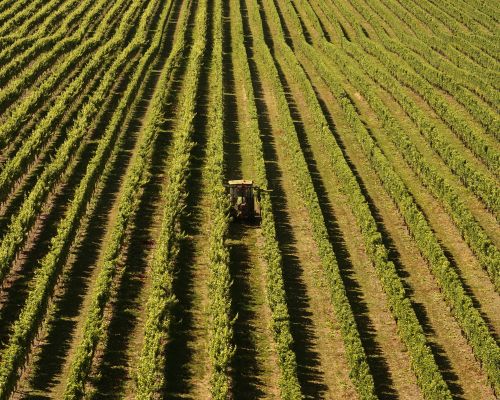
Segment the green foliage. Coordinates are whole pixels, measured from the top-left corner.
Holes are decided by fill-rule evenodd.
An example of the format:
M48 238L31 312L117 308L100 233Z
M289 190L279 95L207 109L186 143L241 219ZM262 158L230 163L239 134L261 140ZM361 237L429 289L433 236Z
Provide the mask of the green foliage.
M409 352L412 367L416 374L417 381L426 399L451 399L451 394L438 368L421 326L411 305L394 265L388 258L388 252L382 241L382 237L354 175L345 161L342 152L328 128L327 121L317 105L313 120L322 121L323 129L316 128L318 132L323 132L324 147L330 156L332 167L336 172L342 184L344 193L348 196L352 210L360 226L368 253L376 269L398 325L398 331ZM363 145L367 157L374 166L373 160L383 162L383 156L378 148L370 142L371 138L366 130L342 85L335 74L336 68L327 68L322 59L323 57L317 50L307 44L303 37L294 41L295 51L301 53L311 61L319 73L327 83L340 104L348 121L352 124L353 133ZM293 9L287 10L293 20ZM292 59L289 52L287 60Z
M457 197L452 188L427 165L409 141L407 136L391 117L383 105L370 90L363 77L342 54L331 45L324 43L320 45L324 52L325 56L317 55L309 47L307 53L312 59L317 57L323 61L314 61L321 74L341 103L357 137L372 165L379 175L385 187L398 206L408 225L422 253L427 259L444 295L476 356L481 362L495 391L499 391L500 374L498 368L500 357L500 351L481 316L466 293L457 274L450 264L424 216L416 205L411 195L375 144L363 125L347 93L343 90L339 79L335 75L336 68L329 61L334 60L351 80L357 89L361 91L376 113L380 116L385 128L389 130L391 139L398 145L408 162L412 164L425 183L432 188L434 194L441 198L471 247L476 251L482 264L488 271L494 284L498 287L498 251ZM409 98L403 98L399 84L385 71L375 66L355 45L344 41L341 47L360 63L373 80L386 87L407 112L421 113ZM447 145L446 140L439 138L431 124L426 122L418 124L423 134L431 138L444 149ZM491 203L497 206L493 209L498 210L498 196L491 196ZM425 121L425 117L421 114L413 120ZM447 155L459 156L448 151ZM470 168L471 175L476 172ZM329 66L321 65L324 61ZM495 188L494 184L488 188Z
M52 160L47 165L18 212L12 220L0 244L0 281L3 280L17 252L25 241L28 233L35 221L43 205L44 200L54 185L60 178L75 155L82 151L81 145L91 127L95 126L95 118L98 114L100 108L106 101L119 73L129 61L132 54L145 44L144 38L139 37L128 45L106 72L99 85L89 100L80 111L64 142L58 149ZM70 98L66 98L56 101L56 106L50 110L47 119L39 123L39 128L24 144L14 157L6 165L0 174L0 193L7 194L9 186L21 173L27 167L26 160L34 157L41 143L42 138L48 134L53 126L53 117L64 113ZM113 53L119 50L119 44L124 45L130 22L130 18L125 18L115 37L103 47L103 51L95 53L101 56L91 61L89 73L80 79L75 79L76 86L73 90L80 88L92 77L91 73L102 63L102 57ZM131 7L129 17L135 14L138 10Z
M429 263L431 270L440 286L446 300L450 306L456 319L469 342L476 356L482 363L495 390L499 391L500 379L500 373L497 366L500 361L500 350L489 332L485 322L473 304L471 299L466 293L456 272L450 264L423 214L419 209L412 196L379 148L374 142L359 117L353 104L339 82L339 78L334 75L331 68L326 68L320 56L316 56L315 50L310 49L309 54L315 54L311 58L339 101L350 124L368 159L382 181L384 186L398 207L413 235L420 250ZM429 376L431 371L430 364L432 355L428 349L430 356L426 362L419 356L412 356L413 367L417 369L417 374L422 389L427 397L439 399L444 397L445 392L435 391L435 380ZM408 335L407 339L411 345L420 347L424 342L425 337L418 340L413 335L419 331L423 334L420 325L416 325L405 331ZM408 321L402 316L398 318L398 326L402 325L401 321L405 319L405 326ZM395 303L393 310L400 305ZM410 352L414 350L409 346Z
M83 339L79 344L71 364L64 396L65 399L72 399L80 397L84 393L85 383L97 344L103 335L103 314L110 295L112 283L116 270L117 259L120 253L129 222L137 208L142 187L146 180L147 167L151 158L152 148L163 121L163 111L165 97L160 89L155 94L147 114L144 128L141 134L138 150L126 175L118 203L118 211L104 255L93 293L91 303L84 326ZM134 40L144 41L147 36L151 20L159 6L159 2L151 2L142 16L137 32L137 36ZM167 6L162 8L159 27L154 36L154 41L157 45L161 40L163 30L171 5L171 1ZM161 88L169 82L171 75L167 73L161 76L157 85Z
M147 301L144 340L137 369L136 384L137 388L136 395L138 399L152 399L161 398L164 381L165 359L165 347L169 338L171 323L171 309L176 301L172 286L175 272L175 264L179 249L179 242L182 238L179 225L180 218L185 208L185 199L187 195L186 181L190 164L190 153L193 145L191 141L195 113L196 97L203 57L206 50L205 38L207 22L207 9L206 2L202 2L196 16L194 39L180 100L180 115L175 131L172 153L167 172L167 184L161 193L165 203L160 232L150 265L152 278L152 284ZM179 40L172 51L173 57L181 57L184 45L183 40L187 26L188 18L184 15ZM162 90L162 105L166 100L168 90Z
M435 197L440 200L469 245L478 257L481 264L488 273L497 290L500 290L500 252L462 201L456 191L439 173L436 169L429 165L424 157L419 151L403 128L391 114L389 110L377 95L375 86L365 77L360 69L341 52L331 46L324 45L325 51L333 56L330 60L335 60L347 78L363 95L382 122L390 138L400 150L403 156L420 178L423 184L429 188ZM374 79L378 81L386 79L390 82L390 77L382 71L373 67L366 57L362 57L362 52L355 49L353 45L345 43L344 50L356 57L360 64L370 75Z
M236 349L232 343L233 337L233 322L231 318L231 295L230 290L232 283L229 268L229 252L225 242L228 228L228 210L229 206L225 188L224 158L223 92L222 73L223 69L222 58L222 7L221 0L216 0L214 5L213 50L209 78L209 91L208 134L206 157L206 182L210 182L209 187L209 195L211 207L209 245L209 263L210 275L208 284L209 288L209 335L208 348L211 366L210 387L212 398L219 400L229 399L230 395L231 381L229 374L232 359Z
M280 118L278 123L284 129L278 144L284 146L291 159L290 163L287 167L295 176L297 190L301 196L307 209L312 226L314 238L317 244L320 256L330 287L332 303L341 328L342 335L350 368L350 376L361 398L366 399L376 399L373 377L370 372L365 354L335 256L329 237L317 195L295 129L283 88L271 54L263 42L263 34L261 30L258 35L259 40L254 47L257 54L256 60L260 71L265 71L270 77L273 91L276 95L277 105ZM307 102L314 114L314 119L322 122L313 133L319 135L331 134L320 108L312 88L294 55L285 43L282 31L279 36L274 38L274 45L275 51L279 51L291 70L290 77L300 84ZM280 21L275 9L271 9L270 19L275 26L280 26ZM348 168L341 154L337 153L336 162ZM331 152L331 148L325 146L325 151ZM340 166L335 164L335 170ZM253 16L256 21L259 17Z
M118 104L104 135L99 144L93 157L89 162L85 175L77 188L64 217L58 225L56 236L52 237L49 253L40 261L40 265L36 272L32 287L18 319L13 326L13 332L6 347L1 354L2 362L0 369L0 398L6 398L14 386L19 368L23 365L33 340L45 315L47 305L57 279L59 268L77 229L79 222L94 201L93 195L94 189L99 183L107 179L111 171L111 166L107 161L112 153L118 151L114 148L121 126L133 116L128 112L137 106L140 98L139 94L144 90L143 82L148 66L159 50L160 44L160 36L158 34L137 64L130 63L129 69L135 68L123 97Z
M488 144L489 142L482 134L475 129L471 127L455 108L450 105L424 77L427 77L431 82L436 80L431 78L429 74L419 75L407 68L398 61L394 55L389 53L380 45L373 41L363 39L359 42L363 47L365 51L379 59L385 66L388 72L394 75L405 85L413 89L417 93L421 95L432 108L450 128L463 142L470 150L483 160L486 165L496 174L500 169L500 154L496 148ZM486 128L491 132L498 127L498 119L490 114L480 110L470 102L470 97L465 98L462 90L461 96L456 98L463 104L466 104L468 108L474 109L476 115L480 114L481 122L485 120ZM451 84L441 80L440 85L444 86L451 91ZM418 65L412 62L412 66L418 71Z
M281 373L279 383L282 398L287 400L300 399L301 395L300 387L297 376L297 364L295 354L293 350L293 340L290 330L290 320L284 287L282 267L282 259L276 235L276 231L271 199L268 193L263 192L261 196L261 227L264 240L264 254L267 266L266 282L267 292L267 298L272 318L271 327L278 357L278 361ZM243 40L243 29L241 15L238 11L232 20L234 28L233 35L233 47L235 68L243 78L241 83L244 88L247 99L247 110L250 116L250 122L243 128L244 136L254 149L253 160L256 176L255 181L263 188L267 188L268 184L263 149L263 145L258 124L258 117L252 81ZM232 1L232 8L237 8L236 2Z
M373 62L367 59L365 52L359 49L355 45L351 45L345 40L342 45L344 50L359 62L370 76L380 85L390 93L401 106L416 125L431 147L440 155L443 160L456 175L477 195L484 201L488 208L494 212L498 218L500 211L500 191L495 181L488 176L481 172L476 170L463 156L461 153L453 148L445 137L436 126L422 110L418 107L413 99L405 93L399 81L391 74L384 69L379 67ZM335 47L324 44L322 47L328 53L335 51Z
M406 294L402 283L392 262L388 260L388 253L382 241L382 237L378 230L374 219L370 212L369 208L358 186L356 191L352 190L355 180L352 176L353 183L347 186L348 182L344 183L345 191L347 195L351 194L352 209L360 225L370 257L376 269L388 298L391 309L397 322L399 333L409 352L412 366L416 374L419 386L427 399L440 399L451 398L451 395L440 373L426 340L425 335ZM325 69L323 63L316 54L310 58L322 74L329 70L328 75L322 75L327 82L340 103L349 122L353 124L352 129L358 140L361 134L368 135L357 114L347 94L329 69ZM383 158L378 147L365 145L365 153L370 161L374 160L378 161Z
M25 20L31 16L35 11L43 5L44 1L42 0L35 0L26 5L22 5L18 8L19 7L14 7L7 9L0 13L0 36L2 36L14 29L21 24Z
M447 63L447 69L444 73L423 62L406 47L406 43L404 47L400 42L389 37L370 11L356 0L352 0L354 4L366 20L370 21L370 24L378 34L377 42L381 44L389 51L397 55L409 65L414 71L428 82L432 86L439 88L453 96L476 120L480 122L485 129L487 133L494 135L500 134L500 122L496 113L483 103L479 102L476 98L470 91L463 87L463 79L455 74L451 73L449 67L450 63ZM420 49L420 54L427 54L418 41L413 38L404 37L404 41L412 41L414 45L417 43L417 49ZM432 102L438 105L441 110L445 101L435 94L432 97ZM486 89L482 86L478 93L483 93ZM494 97L498 102L498 95L495 91ZM426 57L432 61L435 57ZM394 58L391 53L386 53ZM427 91L431 90L427 85Z
M106 5L104 1L99 1L93 8L82 20L78 30L72 35L67 38L65 34L53 35L46 38L42 36L35 42L30 50L16 57L0 71L0 84L5 85L0 94L0 110L4 110L22 94L26 87L32 86L29 95L22 98L14 110L9 110L9 117L4 120L0 126L0 148L12 141L31 114L44 101L48 101L54 90L71 72L83 58L88 56L102 44L109 34L113 26L111 22L122 3L118 1L105 15L99 26L89 39L85 36L90 26ZM93 63L82 70L87 74L81 79L77 78L65 91L66 95L60 98L58 105L67 108L78 94L83 84L88 82L102 64L104 57L108 56L117 44L117 40L123 39L124 35L116 36L100 50L99 64ZM50 72L47 78L37 85L36 78L69 50L69 53ZM55 128L55 118L60 117L64 114L59 110L56 114L52 113L43 120L45 124L52 121L45 127L49 132ZM131 23L137 14L139 5L129 8L123 17ZM131 28L129 24L122 24L117 28L122 32ZM92 58L96 60L95 53ZM45 50L50 50L40 55ZM4 196L1 190L0 196Z

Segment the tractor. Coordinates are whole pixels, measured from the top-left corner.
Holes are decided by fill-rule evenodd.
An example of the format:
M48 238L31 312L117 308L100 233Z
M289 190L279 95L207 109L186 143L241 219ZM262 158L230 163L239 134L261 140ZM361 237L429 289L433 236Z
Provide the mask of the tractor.
M260 217L260 195L263 190L254 184L253 180L230 180L226 186L228 188L230 201L230 213L235 220L249 220Z

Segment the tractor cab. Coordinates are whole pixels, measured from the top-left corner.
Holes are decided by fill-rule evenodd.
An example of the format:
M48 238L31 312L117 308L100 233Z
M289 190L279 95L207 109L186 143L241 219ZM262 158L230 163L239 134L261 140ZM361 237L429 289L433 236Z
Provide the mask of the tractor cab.
M260 216L260 193L261 189L257 186L256 186L252 180L229 180L227 187L229 192L230 204L230 214L237 220L247 220Z

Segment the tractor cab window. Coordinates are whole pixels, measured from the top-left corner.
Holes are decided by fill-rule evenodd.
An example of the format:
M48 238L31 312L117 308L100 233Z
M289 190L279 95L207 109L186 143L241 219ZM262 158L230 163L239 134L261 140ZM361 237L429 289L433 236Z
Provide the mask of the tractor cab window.
M247 197L247 194L248 188L243 186L241 186L233 188L233 196L240 197Z

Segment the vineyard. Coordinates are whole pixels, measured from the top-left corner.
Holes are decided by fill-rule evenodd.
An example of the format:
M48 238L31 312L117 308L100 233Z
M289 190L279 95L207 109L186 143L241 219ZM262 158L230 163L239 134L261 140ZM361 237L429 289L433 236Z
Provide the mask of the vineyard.
M357 399L494 400L500 393L500 9L492 0L0 0L0 399ZM259 218L239 222L229 213L228 180L252 179L262 190Z

